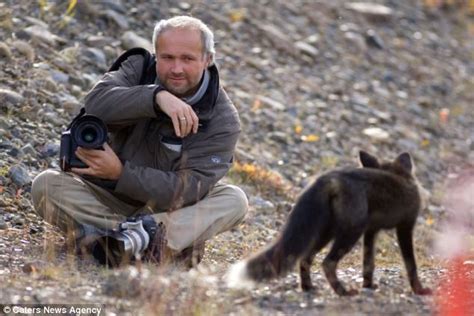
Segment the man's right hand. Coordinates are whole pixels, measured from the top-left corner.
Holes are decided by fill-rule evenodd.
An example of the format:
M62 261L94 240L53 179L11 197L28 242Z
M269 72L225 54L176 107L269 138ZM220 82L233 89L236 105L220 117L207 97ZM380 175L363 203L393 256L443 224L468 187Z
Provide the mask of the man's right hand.
M192 132L197 134L199 121L198 117L194 111L191 106L169 92L164 90L157 93L155 99L155 106L157 106L167 115L171 118L175 132L178 137L184 137L188 135Z

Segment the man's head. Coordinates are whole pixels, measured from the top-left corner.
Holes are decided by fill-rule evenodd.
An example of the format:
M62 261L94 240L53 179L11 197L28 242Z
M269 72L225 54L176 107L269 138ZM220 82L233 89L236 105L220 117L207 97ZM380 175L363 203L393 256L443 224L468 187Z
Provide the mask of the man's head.
M197 89L205 69L214 63L215 48L214 47L214 37L212 31L201 21L195 18L184 16L178 16L167 20L162 20L157 23L154 30L153 39L153 45L155 49L157 63L156 68L157 74L164 87L174 94L180 97L184 97L192 95Z

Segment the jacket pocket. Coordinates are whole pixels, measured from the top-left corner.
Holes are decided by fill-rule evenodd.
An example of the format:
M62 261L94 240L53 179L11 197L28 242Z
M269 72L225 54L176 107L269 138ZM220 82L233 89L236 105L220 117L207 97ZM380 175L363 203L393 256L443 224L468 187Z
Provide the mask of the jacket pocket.
M156 152L155 162L157 166L157 169L164 171L173 171L178 169L182 153L182 141L183 140L164 136L162 136L159 142L158 150Z

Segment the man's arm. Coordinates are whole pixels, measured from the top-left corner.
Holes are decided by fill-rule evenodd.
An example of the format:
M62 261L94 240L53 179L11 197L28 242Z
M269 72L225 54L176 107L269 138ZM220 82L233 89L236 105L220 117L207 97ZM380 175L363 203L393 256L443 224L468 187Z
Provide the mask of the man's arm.
M140 77L143 65L143 56L139 55L130 56L130 57L121 64L119 70L106 73L103 77L91 90L85 98L85 108L87 113L95 115L102 119L106 124L115 126L132 124L143 118L154 118L157 116L154 108L155 102L155 94L160 91L160 87L154 84L144 85L139 85Z
M106 73L103 77L91 90L85 98L85 109L88 114L92 114L100 118L107 124L109 128L119 128L123 126L136 123L138 120L146 118L156 118L158 113L169 116L172 121L177 137L184 137L192 132L196 133L198 128L199 120L192 107L159 86L155 84L139 85L143 66L144 60L142 55L134 55L129 57L123 62L118 70Z

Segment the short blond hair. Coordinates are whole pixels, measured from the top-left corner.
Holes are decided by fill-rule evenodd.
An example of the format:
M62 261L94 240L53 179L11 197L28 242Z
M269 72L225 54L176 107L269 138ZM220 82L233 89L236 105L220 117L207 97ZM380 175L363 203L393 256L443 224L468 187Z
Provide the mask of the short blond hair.
M161 20L155 24L152 41L154 49L157 50L157 40L160 35L165 31L171 29L181 28L188 29L195 29L200 31L203 50L203 56L210 56L210 65L213 65L215 61L215 50L214 35L208 26L199 19L193 17L187 16L176 16L169 19Z

